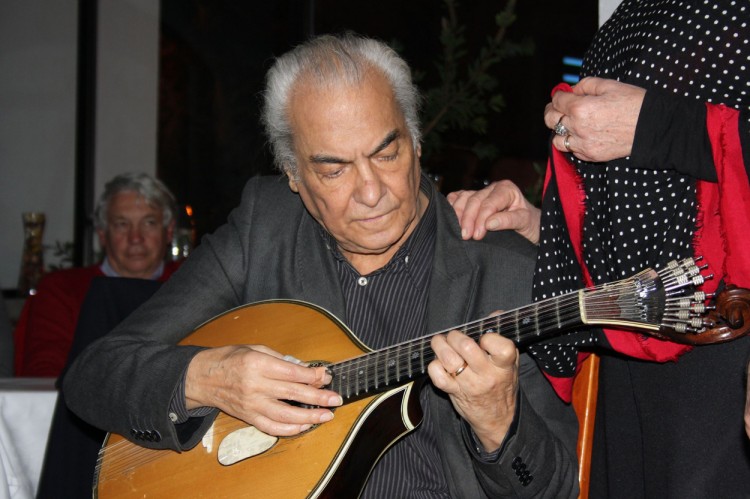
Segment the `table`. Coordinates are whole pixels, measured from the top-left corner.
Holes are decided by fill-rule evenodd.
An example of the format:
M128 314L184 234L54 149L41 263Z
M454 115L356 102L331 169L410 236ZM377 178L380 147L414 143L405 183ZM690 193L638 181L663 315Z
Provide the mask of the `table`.
M33 499L36 493L52 417L57 397L57 392L54 386L55 378L0 378L0 499Z

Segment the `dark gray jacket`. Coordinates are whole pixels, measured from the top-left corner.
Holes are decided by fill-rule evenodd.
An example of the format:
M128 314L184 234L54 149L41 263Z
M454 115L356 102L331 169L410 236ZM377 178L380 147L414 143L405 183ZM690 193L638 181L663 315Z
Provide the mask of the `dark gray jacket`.
M64 391L69 407L86 421L108 431L128 436L132 428L148 428L160 432L161 442L147 444L156 448L188 449L198 442L213 418L207 417L200 427L189 432L169 420L167 407L196 348L174 345L206 320L239 305L275 298L287 298L307 301L325 308L346 323L345 306L332 253L325 246L318 224L308 213L282 177L253 178L244 189L242 204L231 213L227 224L203 240L197 249L155 296L106 337L92 345L79 356L64 379ZM526 354L522 355L518 426L496 464L482 463L468 443L460 420L447 397L431 396L431 406L442 437L439 441L445 474L454 497L576 497L578 488L575 451L577 424L573 410L558 399L533 362ZM444 197L434 192L433 199L437 204L437 236L428 307L428 330L435 332L486 316L496 310L508 310L530 303L535 248L514 232L491 233L482 241L462 242L456 216ZM525 487L511 463L521 461L534 479ZM91 394L98 394L94 404Z

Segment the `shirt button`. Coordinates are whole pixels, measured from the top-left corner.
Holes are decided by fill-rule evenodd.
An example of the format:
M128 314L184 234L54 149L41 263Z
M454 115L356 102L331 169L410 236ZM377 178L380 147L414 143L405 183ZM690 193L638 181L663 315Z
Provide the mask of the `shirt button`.
M404 259L405 264L407 264L408 266L409 260L409 256L407 255Z
M361 286L366 286L368 283L368 279L365 277L359 277L357 283Z
M174 423L176 423L178 419L178 418L176 414L177 413L171 412L169 414L169 419Z

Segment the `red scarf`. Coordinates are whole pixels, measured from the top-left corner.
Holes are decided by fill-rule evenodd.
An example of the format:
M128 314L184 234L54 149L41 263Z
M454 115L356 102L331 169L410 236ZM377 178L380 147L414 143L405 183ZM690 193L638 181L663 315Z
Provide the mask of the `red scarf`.
M738 128L739 112L722 105L707 104L707 123L718 179L717 183L697 181L698 225L693 242L694 256L701 256L715 277L703 284L703 291L713 293L721 281L743 287L750 287L750 245L746 244L745 235L750 233L750 184L743 161ZM568 156L553 147L543 188L546 192L550 181L556 181L560 198L570 238L587 287L594 285L583 258L583 226L585 211L585 193L583 184ZM676 361L679 356L689 351L693 347L614 329L603 329L612 349L635 358L657 362ZM555 377L545 373L560 397L567 402L572 398L573 377ZM572 91L568 85L560 84L552 91ZM589 355L583 351L578 353L578 366Z

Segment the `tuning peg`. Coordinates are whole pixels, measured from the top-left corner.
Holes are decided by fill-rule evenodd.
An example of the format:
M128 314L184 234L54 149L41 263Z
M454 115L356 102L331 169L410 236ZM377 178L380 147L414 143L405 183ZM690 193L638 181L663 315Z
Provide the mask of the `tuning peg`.
M700 303L695 302L690 305L690 307L691 311L700 314L704 313L707 309L707 307L704 303L700 302Z
M701 329L704 325L703 323L703 319L697 318L693 318L688 321L691 328L692 327L693 327L697 329Z
M710 278L700 275L698 275L693 277L691 281L694 286L698 286L703 284L705 281L705 279Z

